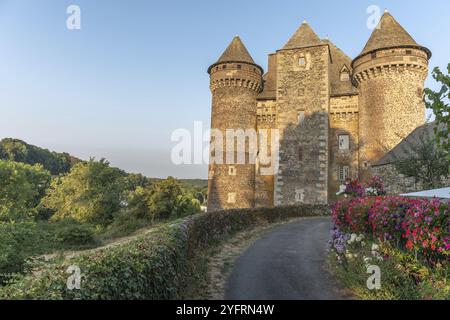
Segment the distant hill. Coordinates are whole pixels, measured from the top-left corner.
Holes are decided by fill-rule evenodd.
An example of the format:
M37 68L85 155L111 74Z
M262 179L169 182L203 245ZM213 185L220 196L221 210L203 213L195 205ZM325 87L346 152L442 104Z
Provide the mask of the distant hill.
M73 166L81 160L66 153L59 153L50 151L27 143L18 139L6 138L0 141L0 159L5 160L10 160L24 163L32 165L36 164L40 164L54 175L64 174L68 173ZM209 181L201 179L178 179L184 187L191 189L206 189ZM145 184L145 180L152 182L159 181L163 179L151 178L147 178L139 174L129 174L131 183L136 186Z
M40 164L54 175L64 174L70 171L72 166L81 161L67 153L59 153L50 151L27 143L18 139L6 138L0 141L0 159L20 162L32 165L36 164Z

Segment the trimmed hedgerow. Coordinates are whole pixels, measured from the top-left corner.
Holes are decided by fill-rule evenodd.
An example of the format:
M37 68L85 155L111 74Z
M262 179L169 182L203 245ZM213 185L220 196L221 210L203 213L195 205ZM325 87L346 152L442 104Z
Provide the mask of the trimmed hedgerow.
M0 299L112 299L116 300L135 299L182 299L196 269L195 262L205 249L222 241L236 232L252 228L265 223L271 223L291 218L300 217L329 215L329 207L324 205L252 209L222 211L195 215L170 224L161 226L149 233L127 243L86 252L70 259L51 263L35 262L29 274L16 276L7 286L0 288ZM81 269L81 290L67 290L68 268L75 265Z

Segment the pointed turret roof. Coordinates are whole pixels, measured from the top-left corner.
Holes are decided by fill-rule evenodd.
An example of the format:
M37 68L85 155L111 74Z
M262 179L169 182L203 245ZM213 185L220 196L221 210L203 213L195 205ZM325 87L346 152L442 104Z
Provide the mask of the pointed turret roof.
M245 62L255 64L254 60L249 53L247 49L241 40L239 36L235 36L230 44L226 49L216 63L233 62Z
M217 62L210 66L208 70L208 74L212 68L219 64L224 63L235 63L237 62L253 64L257 67L263 72L262 68L256 64L245 46L239 36L236 35L220 57Z
M305 20L302 24L282 49L283 50L287 49L291 49L307 47L321 45L323 44L321 40L318 36Z
M385 11L378 25L373 32L366 45L360 55L360 56L376 50L388 48L409 46L414 47L421 47L412 37L396 20L388 11ZM432 53L427 49L425 50L430 54Z

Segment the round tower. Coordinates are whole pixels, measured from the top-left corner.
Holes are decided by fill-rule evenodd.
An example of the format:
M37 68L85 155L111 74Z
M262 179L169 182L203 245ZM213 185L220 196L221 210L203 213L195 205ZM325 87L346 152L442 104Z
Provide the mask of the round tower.
M400 142L416 128L425 122L425 107L423 99L424 82L428 73L428 62L431 55L430 50L417 44L402 26L386 11L362 52L352 63L354 81L359 91L359 106L360 170L362 178L367 177L370 166Z
M210 76L210 87L212 94L212 112L211 125L212 129L210 163L209 168L208 203L208 211L237 208L249 208L254 207L255 197L255 159L256 155L252 147L252 131L256 136L257 116L257 107L256 98L262 87L263 69L255 63L242 42L238 36L236 36L217 62L208 68ZM227 158L226 151L233 147L232 159ZM237 134L240 138L230 140L227 135ZM214 148L220 144L220 138L223 148Z

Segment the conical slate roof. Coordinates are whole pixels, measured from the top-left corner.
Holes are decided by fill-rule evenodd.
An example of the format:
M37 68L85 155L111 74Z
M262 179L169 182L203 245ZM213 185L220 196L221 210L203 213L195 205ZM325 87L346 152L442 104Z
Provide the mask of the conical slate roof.
M377 27L372 34L366 45L363 50L360 56L366 54L375 50L387 48L408 46L419 47L417 43L411 36L395 19L391 14L386 11L382 17Z
M315 46L323 44L321 40L318 36L305 20L302 24L282 49L282 50L289 49L301 48L306 47Z
M217 63L232 62L245 62L255 64L255 63L239 36L235 36L230 44L223 53L217 62Z
M235 36L230 44L223 53L220 57L217 62L212 65L207 69L209 74L212 68L222 63L235 63L237 62L253 64L260 69L263 74L263 69L258 65L254 61L247 49L241 40L239 36Z

